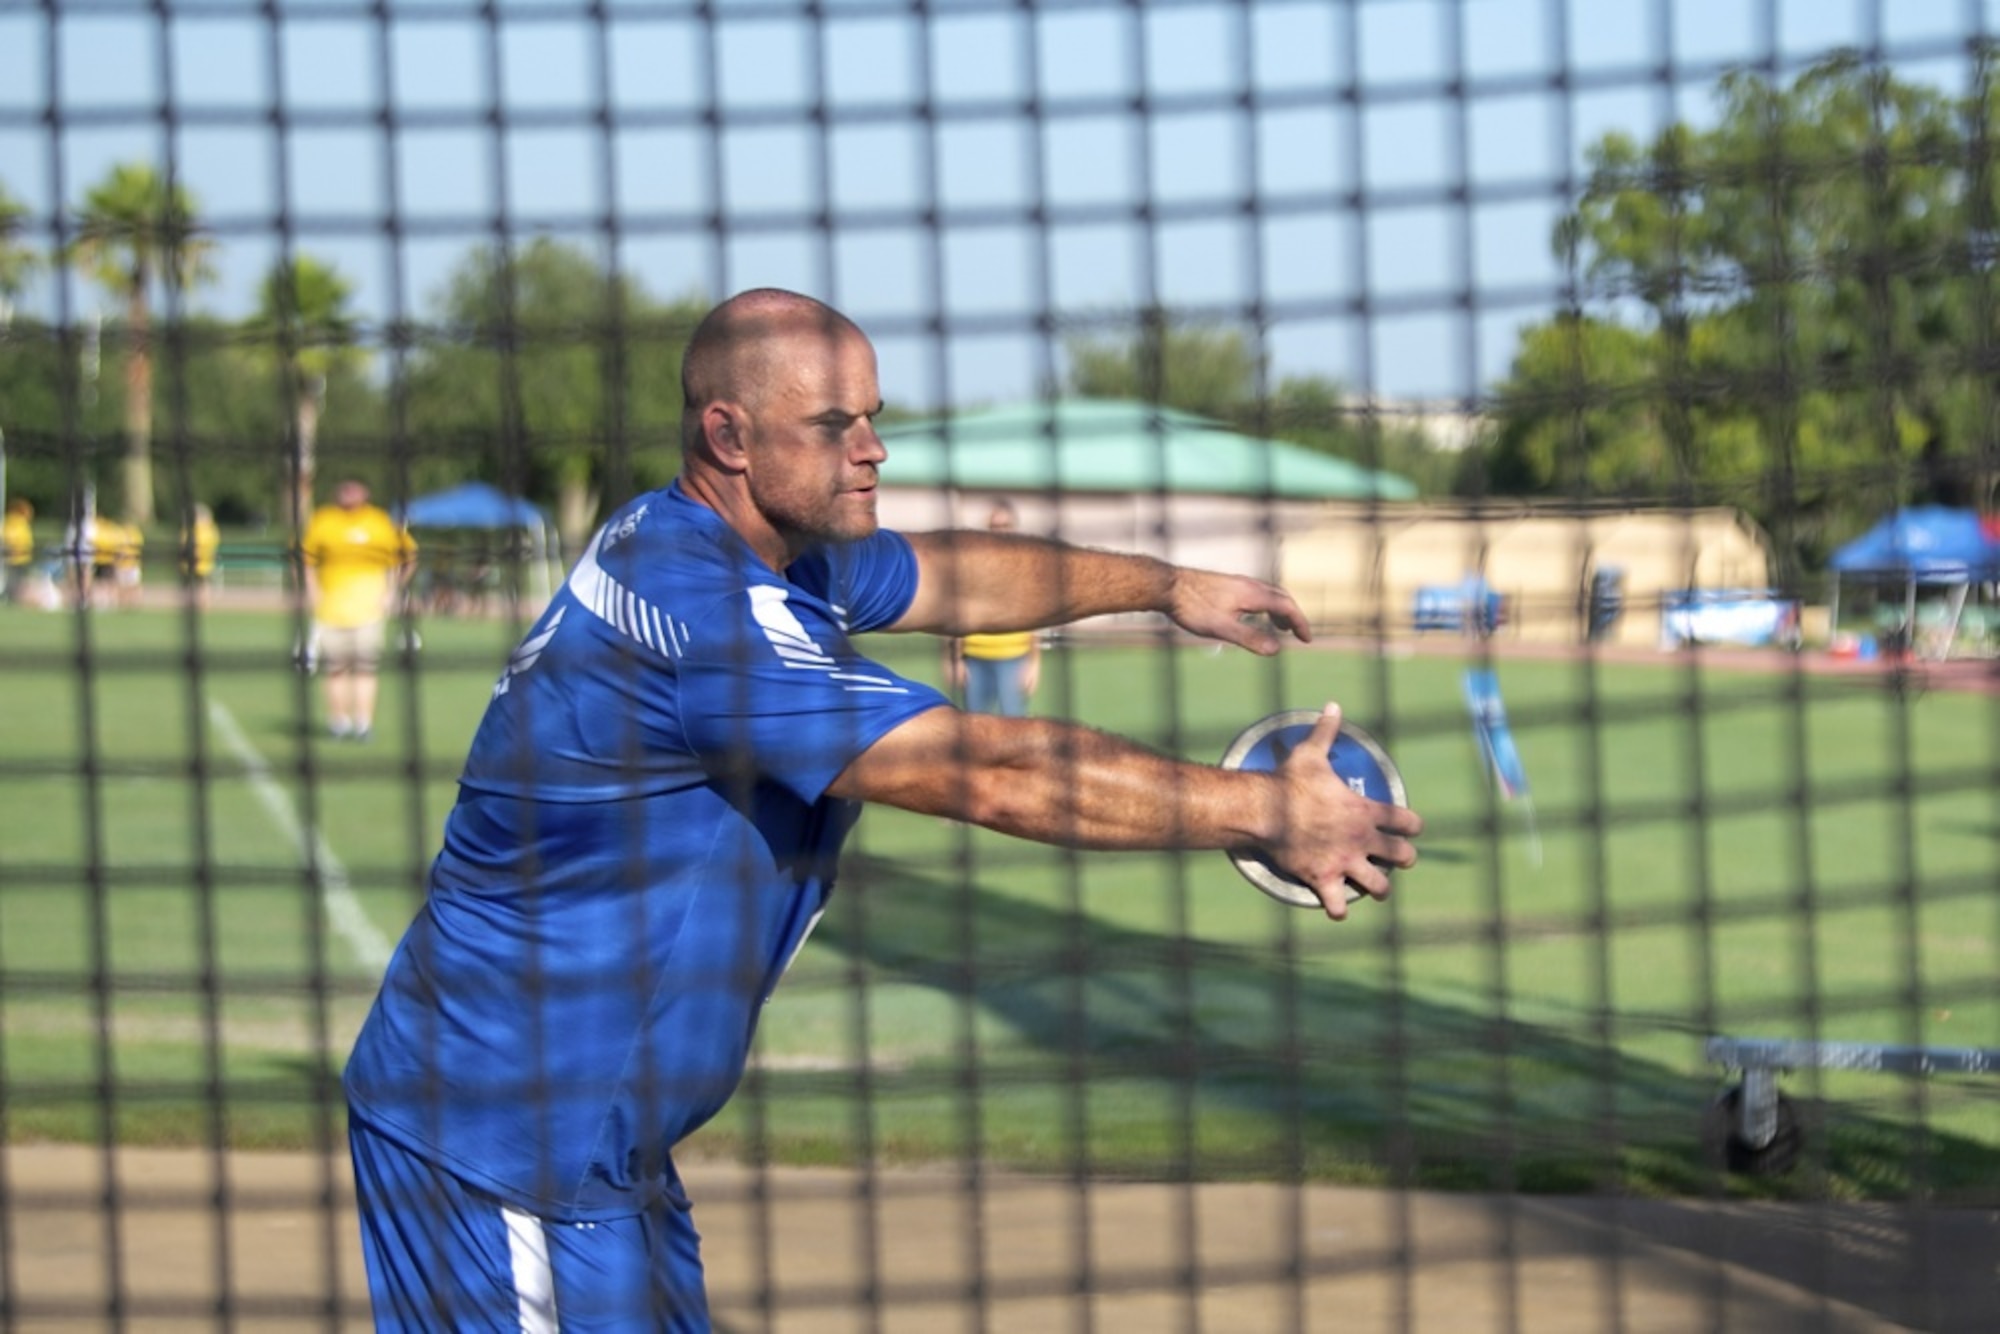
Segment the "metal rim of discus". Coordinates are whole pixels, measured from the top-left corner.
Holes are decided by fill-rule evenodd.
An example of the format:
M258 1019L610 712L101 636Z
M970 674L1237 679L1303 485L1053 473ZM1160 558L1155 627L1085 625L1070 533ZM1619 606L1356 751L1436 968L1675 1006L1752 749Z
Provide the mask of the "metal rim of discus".
M1321 908L1320 898L1308 885L1278 871L1256 855L1229 852L1230 861L1245 878L1270 897L1295 908ZM1319 721L1322 712L1314 709L1295 709L1273 713L1240 733L1225 752L1220 764L1227 769L1240 770L1254 749L1275 733L1294 727L1311 727ZM1407 793L1402 777L1380 743L1363 728L1343 719L1338 736L1359 745L1379 767L1395 805L1407 806ZM1347 893L1349 903L1365 895L1350 884Z

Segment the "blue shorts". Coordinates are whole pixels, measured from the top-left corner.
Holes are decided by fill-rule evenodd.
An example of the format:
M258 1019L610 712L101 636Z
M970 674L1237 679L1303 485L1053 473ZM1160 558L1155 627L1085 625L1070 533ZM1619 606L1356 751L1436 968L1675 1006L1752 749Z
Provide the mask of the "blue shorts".
M969 712L994 714L1011 717L1022 717L1027 715L1027 696L1022 687L1022 675L1027 663L1027 658L987 659L968 657L963 659L966 670L966 708Z
M507 1331L511 1334L649 1330L702 1334L710 1329L697 1233L686 1210L664 1199L648 1213L595 1222L547 1222L477 1189L351 1117L349 1131L364 1256L377 1331Z

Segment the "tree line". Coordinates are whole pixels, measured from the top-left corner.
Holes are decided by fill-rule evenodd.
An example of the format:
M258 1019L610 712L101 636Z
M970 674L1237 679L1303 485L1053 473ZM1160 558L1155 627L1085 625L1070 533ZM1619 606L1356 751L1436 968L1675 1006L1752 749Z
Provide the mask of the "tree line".
M100 507L144 526L163 501L171 511L204 500L226 521L296 528L329 470L364 477L385 494L406 494L478 477L553 507L563 536L574 543L606 504L667 481L677 465L680 354L710 300L699 292L663 302L628 275L609 274L581 247L544 237L470 250L432 300L424 320L369 331L355 312L353 283L328 263L299 252L274 265L259 286L255 311L236 323L197 312L191 298L213 278L214 244L189 193L142 164L120 165L86 195L69 228L74 241L54 262L72 264L113 298L118 315L106 321L13 319L0 339L0 430L8 434L11 489L60 514L85 483L97 486ZM1394 430L1354 425L1332 380L1286 379L1267 403L1258 400L1261 366L1245 334L1148 311L1129 334L1070 336L1068 376L1042 391L1149 399L1373 463L1419 463L1421 451ZM23 210L0 188L0 298L18 295L40 262L21 242Z
M1581 199L1556 228L1552 243L1574 282L1574 300L1522 334L1510 374L1493 397L1498 430L1483 477L1493 492L1733 502L1762 520L1791 574L1818 566L1834 546L1898 504L1934 503L1991 509L2000 495L1995 369L2000 369L2000 292L1994 284L2000 193L1993 157L2000 117L1990 51L1974 53L1972 88L1961 97L1905 80L1851 52L1831 55L1784 84L1756 71L1733 71L1719 80L1717 121L1705 131L1675 123L1645 143L1615 132L1592 145Z
M1926 501L1991 507L2000 493L1996 389L2000 191L1990 161L2000 115L1982 52L1971 91L1955 97L1842 53L1783 81L1751 69L1723 76L1711 128L1675 123L1645 142L1614 131L1587 149L1588 176L1549 240L1569 280L1557 310L1523 330L1507 376L1477 399L1486 430L1469 448L1450 448L1362 401L1329 375L1271 376L1257 326L1152 310L1066 331L1060 392L1145 399L1407 475L1429 496L1519 496L1741 506L1765 525L1794 575L1890 505ZM294 525L329 467L403 494L476 476L554 507L566 538L584 531L602 506L671 476L678 430L680 352L708 297L659 298L574 245L546 238L471 249L418 320L364 329L349 278L307 253L291 253L264 277L253 312L234 322L195 311L191 298L212 279L216 242L188 193L143 164L121 164L88 191L67 222L62 254L36 254L25 240L25 210L0 187L0 312L44 264L73 266L112 299L107 320L13 318L0 326L0 431L5 431L10 488L59 511L83 481L130 521L203 499L233 521Z
M553 505L571 532L587 525L606 491L619 496L670 477L679 416L680 349L708 303L697 297L661 302L576 247L540 237L506 251L478 246L459 263L423 319L367 329L355 309L353 281L328 262L299 251L274 264L258 286L255 310L236 322L197 312L191 298L213 279L214 241L191 195L144 164L120 164L83 197L61 254L37 255L24 244L24 209L0 186L0 301L17 298L40 265L70 264L111 296L116 314L105 320L11 318L0 335L0 431L5 431L9 489L60 515L87 484L104 510L139 524L204 501L226 522L294 529L329 476L361 476L384 494L410 494L477 477Z

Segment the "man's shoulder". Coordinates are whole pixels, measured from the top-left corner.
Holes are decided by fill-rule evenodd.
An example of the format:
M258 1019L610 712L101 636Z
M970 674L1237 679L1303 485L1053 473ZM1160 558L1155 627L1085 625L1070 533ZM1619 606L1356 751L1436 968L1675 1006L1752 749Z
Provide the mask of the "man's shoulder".
M587 605L629 595L683 618L704 616L713 609L740 600L761 569L768 583L771 573L756 563L725 529L689 512L690 502L667 500L665 491L640 497L612 515L594 537L569 582Z
M605 523L597 540L598 554L607 564L620 563L637 572L657 573L681 581L740 583L755 578L758 571L770 574L718 516L693 502L667 491L657 491L635 499Z

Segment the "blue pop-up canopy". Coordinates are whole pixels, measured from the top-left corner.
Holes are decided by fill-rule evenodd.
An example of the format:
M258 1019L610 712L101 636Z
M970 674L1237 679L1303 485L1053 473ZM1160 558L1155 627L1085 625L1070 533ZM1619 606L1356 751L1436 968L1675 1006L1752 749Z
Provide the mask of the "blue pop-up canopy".
M1932 583L1958 583L2000 578L2000 543L1989 536L1976 512L1938 506L1903 509L1887 516L1862 536L1836 550L1831 567L1843 573L1868 573Z
M403 521L411 527L433 527L540 530L545 522L541 512L527 500L509 495L486 483L473 481L460 484L442 491L411 500L403 510Z
M2000 543L1975 511L1924 505L1900 510L1884 518L1866 533L1835 551L1830 563L1834 576L1830 624L1837 624L1841 578L1846 575L1902 584L1905 594L1905 628L1915 632L1917 591L1920 584L1949 586L1948 625L1938 651L1941 656L1950 651L1971 585L2000 580Z
M454 528L500 530L522 530L530 534L535 593L546 598L550 590L549 558L554 549L545 517L535 505L483 482L471 481L411 500L400 510L403 523L414 528Z

